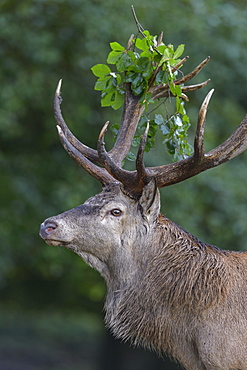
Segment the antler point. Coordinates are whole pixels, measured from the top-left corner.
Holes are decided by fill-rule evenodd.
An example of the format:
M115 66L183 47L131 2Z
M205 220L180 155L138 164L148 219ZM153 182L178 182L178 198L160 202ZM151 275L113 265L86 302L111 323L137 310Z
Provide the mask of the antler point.
M62 130L60 126L58 125L56 125L57 130L59 135L63 134L62 133Z
M150 125L148 120L147 122L147 124L144 134L144 136L147 137Z
M98 140L103 140L104 135L107 130L108 126L110 122L108 120L104 125L99 135Z
M62 79L60 79L58 83L56 91L56 95L58 95L59 96L61 92Z

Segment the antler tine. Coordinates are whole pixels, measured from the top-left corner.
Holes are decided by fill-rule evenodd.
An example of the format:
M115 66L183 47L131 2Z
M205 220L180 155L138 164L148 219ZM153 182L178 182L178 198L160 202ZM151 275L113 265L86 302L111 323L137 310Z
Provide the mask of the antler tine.
M141 142L137 157L137 171L129 171L122 168L116 164L105 150L104 139L104 135L106 131L108 123L106 123L100 133L98 140L98 146L97 144L98 154L100 159L103 167L117 180L122 183L125 191L128 195L134 198L137 198L141 195L144 184L148 181L149 176L144 167L143 162L143 155L148 129L148 125Z
M209 79L201 83L193 85L186 86L182 86L181 88L183 93L185 93L193 91L200 89L208 84L211 80L212 79Z
M100 132L98 139L99 142L100 140L101 144L105 145L104 144L103 140L108 127L110 122L108 120L104 125Z
M197 127L194 144L194 157L196 162L201 161L204 156L204 133L206 117L208 106L211 98L214 91L212 88L205 98L203 102L199 111L198 118L198 122Z
M129 49L130 51L133 46L133 41L135 37L135 36L136 35L132 34L129 39L127 45L126 50L128 51Z
M164 97L172 96L171 92L170 91L169 84L158 84L160 85L152 86L149 91L153 93L152 94L153 99L158 99ZM183 84L187 82L197 75L205 65L209 62L210 58L211 57L208 57L198 65L193 71L186 75L174 81L174 84L179 85ZM188 89L187 91L192 91L198 89L199 89L207 84L210 80L207 80L201 84L193 85L192 84L193 88L189 86L187 87ZM183 91L186 91L186 87L185 85L183 88L182 86Z
M157 187L161 188L167 186L180 182L196 175L206 170L217 166L232 159L247 149L247 114L241 123L228 139L217 147L205 154L204 153L204 130L206 114L210 99L214 90L212 89L205 98L203 103L199 112L197 130L194 147L195 147L195 151L193 155L175 163L156 167L149 167L145 170L148 171L148 176L152 176L156 178Z
M62 80L63 79L60 79L57 86L55 94L56 94L56 96L60 97L61 92Z
M189 56L185 56L187 57L184 57L181 61L171 68L171 72L173 73L179 69L189 58Z
M124 105L123 113L120 125L120 127L114 147L109 151L109 155L114 161L118 166L121 166L123 160L124 160L130 149L135 132L141 116L146 107L139 102L139 96L135 96L131 91L130 84L126 84L125 100Z
M180 85L184 83L185 83L190 80L198 74L205 65L209 62L210 58L210 56L209 56L204 60L192 71L186 75L174 81L175 84Z
M136 159L136 166L137 174L139 182L143 183L144 185L147 181L147 179L148 175L144 164L144 159L143 161L145 147L149 129L149 122L147 122L147 126L143 135L138 151Z
M160 46L162 44L163 40L163 35L164 35L163 31L162 31L159 36L157 42L157 46Z
M158 99L166 97L170 97L175 96L170 92L170 88L168 83L167 85L165 85L158 91L153 95L153 100ZM211 80L212 79L208 79L208 80L198 84L186 86L182 86L181 88L183 93L185 93L193 91L200 89L208 84ZM187 99L185 98L185 100L189 100ZM182 97L183 99L183 94Z
M115 163L113 159L110 157L105 148L104 140L104 136L106 132L109 122L108 120L103 127L99 135L98 139L97 148L100 161L102 165L113 177L122 182L128 174L132 173L123 169Z
M78 151L84 156L94 163L99 163L99 161L98 154L96 150L90 148L82 143L72 134L67 125L62 115L61 108L60 106L62 101L61 92L62 79L60 79L57 86L54 99L54 114L57 124L61 129L68 142Z
M76 162L79 165L84 169L92 176L98 180L105 186L116 181L106 170L97 166L91 162L85 157L70 143L59 125L57 125L57 128L60 140L64 148L68 153Z

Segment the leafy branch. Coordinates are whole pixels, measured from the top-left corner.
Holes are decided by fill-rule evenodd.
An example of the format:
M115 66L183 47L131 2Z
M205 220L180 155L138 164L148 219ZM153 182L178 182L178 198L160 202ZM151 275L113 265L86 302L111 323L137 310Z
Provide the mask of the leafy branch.
M148 151L155 146L155 140L154 138L158 127L163 134L168 153L172 155L174 161L176 161L185 157L192 153L192 147L187 141L187 131L190 126L190 122L184 106L186 100L188 100L181 87L177 82L177 76L181 69L179 69L187 58L181 59L180 58L184 51L184 44L179 45L176 49L172 44L163 44L162 37L153 36L146 30L140 30L140 37L135 37L132 35L126 48L121 45L117 42L110 43L111 50L107 58L107 64L98 64L92 67L92 71L98 79L95 85L95 90L101 91L101 103L102 107L106 107L111 106L114 110L118 109L123 105L126 88L127 83L130 87L131 91L134 95L139 97L141 103L145 108L132 144L134 147L140 140L140 135L144 132L148 120L150 127L147 144L145 150ZM154 110L148 111L150 104L155 103L153 91L155 87L166 85L169 90L169 97L175 97L176 102L173 114L168 114L167 108L164 115L156 114L151 119L151 114ZM115 125L112 128L116 134L119 126ZM162 104L167 102L167 97L162 100ZM134 158L133 155L129 154L128 159Z

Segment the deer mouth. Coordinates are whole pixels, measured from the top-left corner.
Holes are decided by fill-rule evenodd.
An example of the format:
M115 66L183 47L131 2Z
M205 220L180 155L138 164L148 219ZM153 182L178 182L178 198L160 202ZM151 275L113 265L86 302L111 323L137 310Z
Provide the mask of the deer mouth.
M42 238L45 240L46 244L54 246L64 246L69 248L68 246L69 242L67 242L63 241L50 238Z

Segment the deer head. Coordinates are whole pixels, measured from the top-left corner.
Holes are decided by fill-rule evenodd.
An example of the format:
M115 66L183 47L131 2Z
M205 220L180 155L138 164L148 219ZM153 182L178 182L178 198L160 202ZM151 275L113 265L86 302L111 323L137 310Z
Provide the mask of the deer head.
M141 261L139 258L133 258L133 250L137 257L140 252L140 246L147 242L147 235L145 231L154 223L159 213L160 208L159 193L156 189L155 181L151 180L149 184L144 187L145 190L138 201L129 197L124 191L121 184L117 183L112 183L104 187L103 191L97 195L89 199L82 205L45 221L41 227L41 235L49 245L61 245L71 249L79 255L92 267L99 271L108 283L112 285L114 278L123 282L133 274L137 267L132 265ZM128 239L130 244L128 249L126 246ZM139 224L139 228L135 227ZM122 255L124 252L124 260Z

